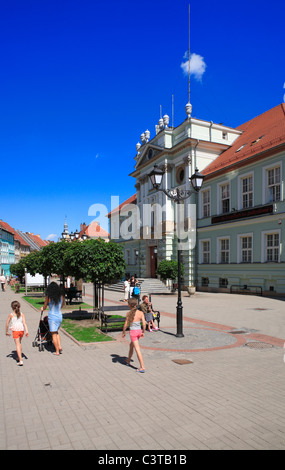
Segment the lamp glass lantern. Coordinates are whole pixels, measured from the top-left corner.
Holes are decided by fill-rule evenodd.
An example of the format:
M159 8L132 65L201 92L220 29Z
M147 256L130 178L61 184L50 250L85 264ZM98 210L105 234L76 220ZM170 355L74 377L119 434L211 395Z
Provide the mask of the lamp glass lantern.
M75 234L75 238L78 239L79 238L79 234L78 230L76 230L74 236Z
M162 180L164 172L158 168L158 167L155 163L154 168L148 175L154 188L156 189L160 187Z
M195 172L190 178L190 180L194 189L194 190L199 191L201 188L203 183L204 177L205 176L201 174L197 168L196 168Z

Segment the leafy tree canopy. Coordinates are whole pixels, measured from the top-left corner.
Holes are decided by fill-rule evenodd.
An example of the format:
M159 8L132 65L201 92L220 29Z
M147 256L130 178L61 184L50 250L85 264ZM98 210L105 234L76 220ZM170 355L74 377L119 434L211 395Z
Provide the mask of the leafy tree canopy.
M122 249L119 245L112 241L107 243L102 239L89 239L83 242L76 242L69 244L64 256L64 268L66 274L73 276L77 279L83 278L94 283L98 282L107 283L112 283L122 278L124 274L126 265Z
M175 280L178 276L178 262L173 260L164 260L160 262L158 267L156 273L160 275L162 279L167 280L165 279L170 279ZM183 276L184 272L184 267L181 263L181 276Z

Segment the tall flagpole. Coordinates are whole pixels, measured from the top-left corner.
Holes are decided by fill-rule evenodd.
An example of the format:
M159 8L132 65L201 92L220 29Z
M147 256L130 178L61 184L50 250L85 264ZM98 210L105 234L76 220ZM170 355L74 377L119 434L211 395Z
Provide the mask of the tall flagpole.
M188 17L189 22L188 26L189 30L189 36L188 55L188 102L185 108L187 116L188 116L188 120L190 120L192 111L192 106L190 102L190 3L189 5L189 19Z

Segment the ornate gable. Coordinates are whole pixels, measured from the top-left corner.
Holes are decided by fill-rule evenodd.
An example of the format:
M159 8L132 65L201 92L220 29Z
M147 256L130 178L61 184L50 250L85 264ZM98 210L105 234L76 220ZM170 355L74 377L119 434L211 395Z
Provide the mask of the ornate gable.
M137 156L137 162L135 168L137 169L146 163L147 163L163 151L163 148L149 143L148 143L141 147L139 152Z

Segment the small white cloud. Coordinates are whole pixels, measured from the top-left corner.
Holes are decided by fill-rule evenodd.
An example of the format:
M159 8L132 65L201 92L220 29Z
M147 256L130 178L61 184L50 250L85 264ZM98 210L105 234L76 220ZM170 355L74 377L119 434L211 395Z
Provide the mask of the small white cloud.
M199 81L201 81L203 75L206 69L206 64L203 57L198 54L194 53L190 54L190 75L192 75ZM181 63L181 67L183 71L184 74L188 76L189 72L188 52L186 52L183 58L187 60L184 60L186 61Z
M95 158L96 160L99 156L98 152L95 156Z
M47 236L47 240L53 240L58 238L58 235L56 234L50 234Z

